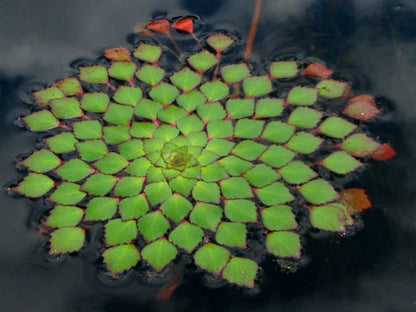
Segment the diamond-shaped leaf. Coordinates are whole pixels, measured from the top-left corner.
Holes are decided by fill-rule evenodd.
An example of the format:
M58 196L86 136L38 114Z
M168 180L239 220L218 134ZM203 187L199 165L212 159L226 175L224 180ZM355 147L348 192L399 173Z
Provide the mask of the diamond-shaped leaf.
M253 139L259 137L262 131L263 131L264 121L259 120L243 119L239 119L236 124L235 127L234 133L236 137L243 138L248 138Z
M134 56L139 59L146 62L153 63L157 62L160 56L162 51L160 47L143 43L141 43L135 50L133 53Z
M299 190L303 197L308 201L314 204L320 204L332 201L338 198L338 194L330 184L326 181L322 179L316 179L302 185Z
M222 222L218 227L216 231L216 241L220 244L228 246L233 247L245 248L246 242L247 229L244 224L232 222Z
M23 120L27 126L31 131L42 131L49 130L55 128L59 126L59 122L51 112L47 110L41 110L43 111L35 112L27 116L23 117Z
M220 194L218 185L216 183L212 183L201 181L197 181L192 191L192 195L195 200L200 201L215 203L218 203L220 198Z
M162 238L151 243L145 247L142 251L142 256L156 271L160 271L162 269L176 257L177 253L177 249L170 243L166 239Z
M49 199L54 202L65 205L70 205L75 204L82 200L86 195L86 193L80 191L80 185L73 183L65 182L61 184L60 184L56 189L51 195Z
M171 197L172 193L171 189L167 183L165 182L154 182L156 183L151 183L146 185L145 190L145 194L151 205L154 205L162 202Z
M137 104L140 100L142 96L142 92L140 88L136 87L134 87L120 86L115 93L113 97L114 100L119 103L132 106L136 106Z
M203 84L200 88L201 92L206 96L208 100L212 102L217 101L227 96L229 91L228 86L222 82L218 80L215 81L207 82Z
M207 128L208 137L209 139L214 138L224 138L231 137L233 134L233 126L231 120L214 120L207 123Z
M230 220L234 222L257 222L257 212L256 207L253 201L248 200L244 199L237 199L233 200L224 200L224 213L226 217Z
M292 77L296 75L298 70L296 61L281 61L277 62L273 62L270 67L270 74L273 79L281 78Z
M103 173L108 174L113 174L121 170L127 166L128 165L128 161L123 157L116 153L112 152L111 152L96 162L95 162L94 166L100 171Z
M321 80L316 86L317 89L319 89L319 95L324 97L331 98L335 98L343 96L349 89L349 87L347 83L339 81L333 80Z
M301 105L311 105L315 103L317 99L318 95L319 89L312 88L306 87L295 87L290 90L290 91L287 98L287 102L290 104Z
M91 140L87 141L76 143L76 147L81 158L82 159L86 161L93 161L98 159L102 157L108 153L107 147L105 143L101 140Z
M81 249L84 243L85 239L85 233L83 229L78 227L63 227L65 228L60 228L52 232L50 240L50 249L49 253L53 255L56 254L67 253L77 251Z
M73 123L73 128L75 136L79 139L85 139L83 140L94 139L98 139L102 137L102 127L99 121L97 120L88 120L84 121L81 121Z
M135 109L135 115L136 115L143 118L154 120L157 118L158 112L162 110L163 106L160 103L146 99L142 99L137 105Z
M132 244L123 244L125 245L120 245L109 248L104 251L103 255L103 259L109 271L113 273L120 273L131 268L135 266L140 259L140 254L136 247Z
M284 143L290 139L290 138L293 134L295 130L295 126L285 123L278 121L270 121L266 126L263 132L262 137L264 139L271 142L278 143Z
M191 90L200 84L201 80L201 76L196 73L188 68L185 68L180 71L177 72L170 77L171 82L174 84L182 90L183 92L187 92Z
M327 119L319 126L319 132L320 132L328 136L336 138L343 138L347 135L352 131L357 128L357 126L339 117L331 117Z
M142 81L152 86L156 86L163 78L164 74L165 76L165 71L161 68L160 67L147 64L144 64L136 73L136 77Z
M169 228L169 223L167 219L162 215L160 211L155 211L150 213L149 213L144 216L138 220L137 225L140 232L147 241L151 241L162 236L166 233Z
M206 98L202 93L196 90L193 90L187 93L184 93L177 97L176 101L178 105L185 109L188 113L194 110L200 105L205 103L207 99Z
M140 217L146 213L148 211L149 207L148 203L144 195L140 193L140 195L129 197L122 199L119 203L119 210L122 220L136 219Z
M345 232L345 227L346 223L350 223L349 219L350 219L345 207L342 205L337 203L333 203L322 206L313 207L310 211L310 219L311 223L314 227L329 231Z
M210 103L199 105L197 108L197 112L201 119L206 122L213 120L225 119L226 113L223 107L219 102L214 102L216 103Z
M187 178L182 176L177 176L177 177L169 181L169 184L172 189L172 190L185 196L188 196L191 191L196 183L194 179Z
M132 240L136 238L137 234L137 229L135 220L124 221L119 218L113 220L108 221L105 227L105 238L106 244L110 246L113 245L117 245L131 242Z
M281 146L272 145L268 147L268 149L260 156L259 160L260 160L269 165L273 167L278 168L283 166L293 159L295 155L295 153Z
M341 148L353 155L360 157L366 156L375 151L379 148L380 144L362 133L358 133L350 136L341 144Z
M299 234L287 231L280 231L276 232L272 232L267 235L266 240L266 246L268 251L274 255L282 257L299 258L301 257L301 245L300 238Z
M127 176L120 178L120 179L117 183L114 188L114 196L126 197L131 196L137 195L142 189L144 178L140 177L132 177Z
M233 155L220 159L219 161L228 173L229 174L233 176L238 176L242 174L254 165L251 162L247 161Z
M117 144L131 139L130 134L130 128L127 126L105 126L103 129L103 140L109 144Z
M79 74L80 80L81 80L88 83L99 83L104 84L108 83L108 76L107 69L105 66L97 65L96 66L92 66L80 67L79 70Z
M224 167L220 164L216 162L214 162L210 164L201 168L201 179L207 182L213 182L221 180L228 177L227 173L225 172Z
M252 161L253 160L259 157L264 151L267 147L266 146L250 140L244 140L242 141L236 145L232 151L233 154L238 156L244 159Z
M193 251L198 245L201 241L204 234L202 229L185 221L178 226L171 232L169 236L169 240L179 247L183 248L189 253Z
M272 90L272 85L270 80L268 76L266 75L262 76L250 77L243 80L243 88L245 95L251 97L255 97L265 95L271 92Z
M201 52L196 54L191 55L188 59L188 63L195 69L199 72L203 72L207 70L216 64L218 60L217 59L213 54L205 50Z
M253 288L254 286L254 281L256 277L258 269L257 263L250 259L239 257L233 257L227 264L224 269L222 273L223 277L231 283L246 287Z
M322 161L322 163L325 167L334 172L341 174L345 174L350 172L356 169L362 165L361 163L347 153L343 151L338 151L333 153L327 157Z
M117 178L110 175L106 175L101 173L96 173L92 175L91 175L82 186L82 190L87 192L87 193L95 195L102 196L108 193L113 187L116 182Z
M55 168L60 165L61 161L59 157L58 157L53 153L45 149L41 149L43 150L36 151L21 163L30 170L35 172L42 173L47 172Z
M259 164L247 171L244 175L244 176L253 186L257 187L261 187L269 184L276 180L280 177L279 173L278 173L270 167L264 164Z
M87 164L83 161L79 159L71 159L63 164L63 165L56 170L57 174L63 179L72 182L76 182L86 177L94 172L94 170Z
M222 180L220 183L221 191L223 195L226 199L230 199L249 198L253 197L253 194L251 188L248 183L247 180L241 177L233 177L231 178Z
M285 181L292 184L300 184L310 180L311 179L317 176L317 173L314 171L307 165L301 161L293 161L279 170L279 172L282 176Z
M46 106L48 105L50 100L62 98L66 97L65 96L64 92L58 87L49 87L51 88L44 89L34 92L33 93L36 103L37 104L41 106Z
M76 226L81 220L84 214L83 210L80 208L72 206L57 205L52 210L50 214L45 223L47 226L54 227L65 227Z
M217 53L220 53L231 45L234 41L233 39L221 33L218 33L207 38L207 42L211 47L217 51Z
M294 197L282 182L275 182L267 186L257 189L256 192L257 196L263 204L268 205L276 205L288 202L293 200Z
M274 206L261 210L261 215L263 223L267 229L273 231L288 230L297 228L298 225L295 219L295 215L294 215L290 206L284 205L277 205L279 206Z
M150 90L149 94L152 99L166 106L173 102L179 94L179 93L178 89L170 84L162 82L158 85Z
M113 62L109 68L108 69L108 73L110 77L121 80L131 81L132 78L136 69L136 65L134 63L130 62Z
M177 126L180 131L184 134L186 135L192 132L197 132L202 130L204 126L202 122L198 117L194 115L191 115L181 119L177 122Z
M96 92L94 93L85 93L82 98L81 103L81 108L86 111L99 113L100 112L105 112L109 103L109 97L106 93Z
M75 150L75 145L78 141L74 136L72 133L68 133L64 132L48 138L45 140L51 151L55 153L65 153L70 152Z
M323 113L319 111L305 107L299 107L293 111L289 117L288 122L290 124L296 125L296 126L304 128L311 128L315 127L322 117Z
M348 100L348 104L346 108L342 112L353 118L360 120L367 120L372 118L380 112L376 105L376 103L373 97L368 95L358 95Z
M158 119L166 123L173 124L175 124L181 119L188 115L187 114L185 110L176 106L171 105L166 108L162 110L158 113Z
M235 64L223 66L221 69L221 73L223 80L227 83L233 83L238 82L250 76L250 72L246 64L242 63L243 64Z
M115 214L117 210L117 201L115 198L107 197L95 197L88 202L85 213L85 221L94 221L107 220L112 218Z
M77 99L73 97L68 97L70 98L55 99L50 101L50 106L53 114L58 118L63 119L67 119L79 117L83 115L83 113L80 107L80 105Z
M230 257L230 252L225 248L221 246L217 245L213 243L207 243L197 250L194 256L195 263L200 267L214 274L218 275L228 261Z
M146 122L133 122L131 126L130 133L133 137L142 138L152 138L153 134L156 129L156 125L154 123Z
M265 98L258 100L256 104L255 116L256 118L273 117L281 115L283 111L284 107L284 103L283 99L273 98Z
M192 223L204 228L214 231L221 220L222 216L222 210L219 206L211 204L203 203L197 203L194 208L190 215L190 220Z
M131 118L132 118L134 109L131 107L124 105L114 104L110 104L108 108L108 109L104 115L104 119L108 122L120 125L129 125Z
M160 208L165 216L166 216L172 220L176 223L178 223L191 211L193 207L191 203L186 199L182 196L178 194L173 194L170 198L163 203Z
M228 115L229 118L242 118L252 116L254 111L254 99L229 99L226 104L226 108Z
M286 146L292 150L303 154L307 154L311 153L317 149L322 142L324 140L309 133L303 132L297 132L290 140L287 144Z

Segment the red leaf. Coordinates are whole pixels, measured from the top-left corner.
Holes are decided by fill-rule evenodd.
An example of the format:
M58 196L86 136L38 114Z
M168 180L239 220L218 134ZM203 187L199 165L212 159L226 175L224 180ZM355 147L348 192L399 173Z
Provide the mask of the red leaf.
M385 143L383 144L373 152L372 157L374 159L378 161L384 161L390 159L396 155L396 153L394 149L387 143Z
M159 19L161 20L156 20L151 22L147 24L147 28L153 31L162 33L166 34L170 34L169 33L170 22L168 20L164 19Z
M343 190L339 193L340 195L340 200L343 205L346 206L349 213L352 214L356 212L361 212L366 209L370 208L372 205L368 198L367 194L366 194L364 189L356 188L352 188Z
M116 61L130 61L130 55L129 50L123 47L120 47L116 48L106 49L104 52L105 56L109 59Z
M177 21L178 22L173 23L172 28L190 33L194 32L193 31L193 20L190 18L186 18L182 19Z
M358 95L348 100L348 104L346 108L345 108L343 112L353 118L360 120L367 120L372 118L380 112L376 105L375 101L373 97L369 95Z
M333 71L325 66L319 63L310 63L305 69L302 74L314 77L318 77L325 78L329 77L332 73Z

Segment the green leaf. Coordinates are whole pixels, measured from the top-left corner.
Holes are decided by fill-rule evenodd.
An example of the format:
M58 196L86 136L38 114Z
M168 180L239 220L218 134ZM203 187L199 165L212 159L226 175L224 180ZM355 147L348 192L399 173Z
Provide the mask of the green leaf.
M170 243L164 238L161 238L151 243L145 247L142 251L142 256L156 271L160 271L162 269L176 257L177 253L177 249Z
M217 101L227 96L229 91L228 86L224 83L218 80L215 81L207 82L203 84L200 88L201 92L208 98L208 100L212 102Z
M49 253L53 255L56 254L68 253L70 252L79 251L82 247L84 243L85 239L85 233L83 229L78 227L63 227L65 228L60 228L51 233L50 244L50 249Z
M98 139L102 137L102 127L99 121L97 120L88 120L84 121L81 121L73 123L73 128L75 136L79 139L85 139L83 140L94 139Z
M310 220L312 225L317 228L328 231L343 232L346 230L345 226L347 221L350 217L346 211L346 208L342 205L337 203L327 204L328 205L314 207L310 209Z
M262 131L263 131L264 121L259 120L243 119L239 119L236 124L235 127L234 133L236 137L253 139L259 137Z
M317 137L309 133L303 132L297 132L290 140L286 145L288 148L292 150L303 154L307 154L311 153L316 150L323 141L323 139Z
M362 165L361 163L347 153L343 151L338 151L333 153L327 157L322 161L322 165L334 172L340 174L345 174L350 172L356 169Z
M206 229L213 230L214 232L222 218L222 210L219 206L211 204L203 203L197 203L194 208L190 215L190 221L194 224Z
M193 90L187 93L184 93L177 97L176 101L178 105L185 109L188 113L194 110L200 105L205 103L207 99L206 98L202 93L196 90Z
M207 70L216 64L218 60L217 59L214 55L209 52L205 50L201 52L196 54L191 55L188 59L188 63L195 69L199 72L203 72Z
M338 198L338 194L328 182L322 179L316 179L302 185L299 190L302 196L308 201L314 204L322 204L327 202L332 201Z
M349 87L347 83L339 81L331 80L321 80L316 86L317 89L319 89L319 95L328 98L335 98L343 96L349 89Z
M155 211L150 213L149 213L139 219L137 225L140 232L143 236L146 241L151 241L157 238L161 237L166 233L170 226L168 220L162 215L160 211Z
M48 138L45 140L52 152L57 153L65 153L70 152L75 150L75 145L78 141L74 136L72 133L66 133L64 132Z
M225 169L227 173L233 176L238 176L242 174L254 165L250 162L244 160L238 157L232 155L219 160L219 161Z
M82 87L79 81L74 77L69 77L57 83L56 86L57 87L67 96L72 96L76 95L84 93L83 92Z
M272 231L289 230L294 229L298 227L298 225L295 219L295 215L294 215L290 206L284 205L277 205L279 206L274 206L261 210L261 215L264 226L268 229Z
M278 121L270 121L266 126L262 135L262 138L268 141L276 143L285 143L293 134L295 130L295 126L285 123Z
M281 61L277 62L273 62L270 67L270 72L271 78L275 79L282 78L292 77L296 75L298 71L297 65L296 61Z
M147 64L144 64L136 73L136 77L140 80L152 86L156 86L163 78L164 74L165 76L165 71L161 68L160 67Z
M103 118L108 122L115 124L122 125L129 125L131 119L133 115L133 108L125 105L114 104L110 104Z
M257 189L256 192L257 196L263 204L271 206L272 205L276 205L280 204L294 200L294 197L282 182L274 182L274 183L264 187Z
M124 221L118 218L119 219L113 219L108 221L105 227L105 241L108 246L117 245L121 244L128 243L135 239L137 235L137 229L135 220Z
M124 80L128 81L132 79L135 71L136 71L136 66L134 63L130 62L113 62L109 68L108 67L108 72L109 76L115 78L115 79Z
M172 192L169 185L165 182L156 182L154 183L147 184L144 191L151 205L154 205L163 202L172 196Z
M199 105L197 108L197 112L199 116L203 121L208 122L208 121L224 119L226 117L226 113L223 107L219 102L214 102L216 103L211 103Z
M228 177L227 173L225 172L224 167L220 164L216 162L215 162L203 167L201 167L201 179L207 182L215 182L223 179Z
M245 95L251 97L255 97L265 95L271 92L272 90L272 85L270 80L268 76L264 75L265 76L250 77L243 80L243 88Z
M71 98L66 98L51 100L50 102L50 106L53 114L58 118L63 119L67 119L79 117L83 115L83 113L80 107L80 105L77 99L73 97L69 97Z
M132 106L136 106L137 104L140 100L142 96L142 92L140 88L138 87L134 87L120 86L115 93L113 97L114 100L119 103Z
M111 219L117 211L117 201L115 198L107 197L95 197L88 202L85 213L85 221L101 221Z
M160 47L143 43L141 43L135 50L133 53L134 56L139 59L146 62L151 63L156 63L158 60L160 56L162 51Z
M224 213L226 217L230 220L234 222L257 222L257 214L256 207L253 201L242 199L237 199L235 200L224 200Z
M65 163L60 167L56 170L57 174L63 179L72 182L76 182L82 179L83 179L94 172L94 170L87 164L83 161L78 159L71 159Z
M305 107L299 107L293 111L289 117L288 122L290 124L296 125L296 126L304 128L311 128L315 127L322 117L323 113L319 111Z
M186 199L182 196L178 194L174 194L162 204L160 208L165 216L169 218L176 223L178 223L184 219L192 209L193 207L191 203Z
M157 118L158 112L162 110L163 106L160 103L146 99L142 99L138 104L135 109L135 115L136 115L143 118L154 120Z
M84 214L83 210L80 208L71 206L56 205L52 210L50 214L45 223L47 226L54 227L69 227L78 225L82 218Z
M341 144L341 148L351 154L359 157L363 157L368 155L374 152L380 145L379 143L368 137L362 133L358 133L350 136Z
M156 125L154 123L144 122L133 122L130 130L130 134L134 137L141 138L152 138L153 134L156 129Z
M65 183L60 184L56 189L51 195L49 199L54 202L65 205L68 205L75 204L82 200L86 195L86 193L80 191L80 185L73 183L63 182Z
M99 113L100 112L105 112L109 103L109 96L105 93L95 92L97 93L85 93L82 98L81 103L81 108L86 111Z
M221 69L221 73L223 80L227 83L233 83L238 82L250 76L250 72L246 64L242 63L243 64L235 64L223 66Z
M147 201L144 195L142 194L139 195L122 199L119 203L119 210L122 220L136 219L140 217L146 213L149 209L149 206Z
M295 258L299 259L301 256L301 247L300 236L296 233L285 231L280 231L278 232L272 232L267 235L266 240L266 247L269 252L276 256L285 257Z
M53 153L45 149L41 149L43 150L36 151L21 163L30 170L35 172L42 173L47 172L55 168L60 165L61 161L59 157L58 157Z
M207 42L209 46L210 46L218 52L216 53L220 53L230 46L234 41L235 40L221 33L217 33L219 34L211 35L211 36L207 38Z
M219 203L220 197L220 193L218 185L215 183L210 183L202 181L197 181L192 191L192 195L195 200L200 201L215 203Z
M301 105L311 105L315 103L317 99L318 95L319 89L304 87L295 87L290 90L287 98L287 102L290 104Z
M121 144L118 145L118 150L121 156L123 156L125 159L130 160L137 158L144 155L145 153L144 154L143 144L141 140L133 139L135 140L130 140Z
M266 148L266 146L250 140L243 140L236 145L232 151L233 154L250 161L254 160L260 156L264 151Z
M271 167L279 168L283 166L289 162L294 158L295 154L295 153L281 146L272 145L268 147L268 148L260 157L259 159L268 165L273 166Z
M171 76L170 79L174 85L175 84L178 87L184 92L187 92L193 89L200 84L201 80L201 76L196 73L188 68L184 68Z
M233 126L231 120L213 120L207 123L207 128L206 128L208 135L208 139L215 138L225 138L229 137L233 135Z
M198 246L201 241L204 234L203 230L200 228L185 221L184 221L171 232L169 236L169 240L176 245L184 249L189 253L190 253Z
M181 119L188 115L187 114L185 110L176 106L171 105L166 108L162 110L158 113L158 118L162 121L166 123L173 124L175 124Z
M108 83L108 77L107 70L105 66L95 65L97 66L92 66L80 67L79 70L79 74L80 80L81 80L88 83L99 83L104 84Z
M355 129L357 128L357 126L339 117L331 117L327 119L319 126L319 132L320 132L328 136L336 138L343 138L346 136Z
M179 94L179 92L177 88L167 83L162 82L158 85L150 90L149 94L152 99L166 106L173 102Z
M166 179L163 173L163 172L162 168L154 166L151 166L148 171L146 180L148 183L161 182L166 182ZM166 188L166 189L163 194L165 197L166 195L166 199L171 195ZM155 200L157 200L157 194L154 194ZM149 188L149 195L151 190Z
M192 132L198 132L204 129L204 125L202 122L198 117L194 115L191 115L184 118L183 118L177 122L177 127L182 133L186 135Z
M246 244L246 240L247 230L244 224L232 222L222 222L218 227L216 233L216 241L220 244L228 246L233 247L245 248Z
M170 180L169 184L173 191L181 194L185 196L188 196L191 191L194 187L195 183L196 183L194 179L190 179L185 177L179 176L177 176L177 177L171 180Z
M128 161L123 157L116 153L112 152L110 152L102 158L96 162L95 161L94 165L97 169L103 173L108 174L113 174L120 171L128 165Z
M36 112L24 117L23 116L23 120L29 129L29 130L34 131L42 131L49 130L55 128L59 126L59 122L51 112L47 110L41 110L43 111Z
M131 139L130 134L130 128L126 126L105 126L103 129L103 133L104 133L103 137L105 141L109 144L117 144Z
M216 275L218 275L228 261L230 257L230 252L225 248L221 246L217 245L213 243L207 243L197 250L194 255L194 259L196 264L200 267Z
M226 199L230 199L249 198L253 197L253 194L251 188L248 183L247 180L241 177L232 177L232 178L221 180L220 183L221 191L223 195Z
M116 182L117 178L110 175L106 175L101 173L96 173L92 175L91 175L82 186L82 190L88 193L93 195L102 196L108 193L113 187Z
M227 264L224 269L222 275L227 280L231 283L246 287L253 288L254 286L254 281L256 277L258 269L257 263L252 260L240 257L233 257Z
M92 140L88 141L82 142L76 144L76 147L81 158L82 159L86 161L93 161L98 159L102 157L108 153L107 147L105 143L101 140Z
M229 99L226 104L226 109L228 114L228 118L242 118L252 116L254 112L254 99Z
M279 172L282 176L285 181L292 184L300 184L304 183L317 176L317 173L314 171L307 165L301 161L294 161L279 170Z
M45 89L34 92L33 91L33 95L35 99L37 104L41 106L46 106L48 105L50 100L62 98L66 97L65 96L65 95L60 88L56 87L51 87L46 89Z
M211 139L208 143L205 149L208 151L212 152L220 156L225 156L229 154L233 147L234 147L235 143L222 139Z
M132 244L126 244L124 245L120 245L109 248L104 251L103 256L104 263L106 264L108 270L113 273L117 274L129 269L133 267L137 264L140 259L140 254L136 247Z
M283 99L273 98L264 98L257 101L256 106L255 117L257 118L272 117L280 116L283 111L284 107L284 103Z
M248 181L250 183L254 186L257 187L261 187L269 184L278 179L280 176L277 172L270 167L264 164L259 164L247 171L244 175L244 176Z
M117 196L124 197L137 195L142 189L142 187L144 182L144 178L140 177L132 177L126 176L128 177L123 177L119 180L115 186L114 191L114 196Z

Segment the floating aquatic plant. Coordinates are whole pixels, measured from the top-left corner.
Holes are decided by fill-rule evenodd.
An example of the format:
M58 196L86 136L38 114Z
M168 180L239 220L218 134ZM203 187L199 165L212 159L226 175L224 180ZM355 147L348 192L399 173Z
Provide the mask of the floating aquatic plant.
M251 258L247 245L262 245L264 250L275 257L296 260L302 257L302 233L309 227L340 234L353 226L358 213L371 206L363 189L341 189L332 183L332 176L342 177L362 167L369 159L386 160L396 154L389 144L374 139L360 129L360 123L381 113L374 98L368 95L353 95L349 82L332 78L332 70L320 63L291 59L272 61L266 73L254 74L247 62L222 63L222 53L231 49L236 40L227 33L213 33L200 41L193 32L193 19L181 18L172 23L164 18L147 24L146 32L164 33L174 42L170 34L171 28L190 33L200 45L200 50L187 56L179 70L170 71L159 65L159 59L169 50L144 39L131 51L123 47L104 50L108 62L79 67L79 75L65 79L33 93L36 104L32 113L21 118L27 130L44 133L43 145L21 161L28 173L12 190L29 198L46 198L53 206L41 227L49 235L50 255L78 252L86 243L86 232L91 224L101 223L104 227L104 246L100 254L108 271L115 275L133 268L140 262L145 263L149 270L160 271L174 261L179 253L187 254L200 269L239 286L253 287L259 268L258 257ZM175 42L175 56L181 51Z

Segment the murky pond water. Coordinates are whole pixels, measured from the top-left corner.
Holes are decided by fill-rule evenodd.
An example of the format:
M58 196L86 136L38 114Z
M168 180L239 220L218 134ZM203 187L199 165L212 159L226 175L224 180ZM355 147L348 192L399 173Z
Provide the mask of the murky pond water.
M308 311L413 311L416 307L416 247L415 166L416 76L416 5L413 0L393 1L367 1L265 0L253 51L253 62L261 66L260 60L271 60L281 55L303 55L322 60L354 83L352 89L376 95L384 111L382 118L368 125L371 133L392 143L398 154L392 161L371 165L353 184L366 188L375 207L364 214L364 228L352 237L317 239L309 238L304 250L310 262L295 273L282 272L277 264L270 260L264 263L259 293L255 293L231 287L216 287L192 272L187 273L169 302L155 302L154 296L160 286L142 283L134 276L126 276L126 280L110 283L96 275L93 250L80 256L63 257L52 260L46 256L45 237L35 236L42 209L29 201L12 199L4 191L0 195L0 242L2 250L0 257L0 311L23 311ZM126 45L127 36L135 24L167 13L169 17L193 14L198 15L206 25L228 29L241 38L247 38L254 4L251 0L186 1L78 1L66 2L18 0L0 3L0 63L1 159L1 185L15 179L17 175L13 159L16 155L31 152L38 137L13 125L16 117L28 112L28 107L18 99L23 87L32 82L50 82L67 77L70 62L82 58L95 59L105 48Z

